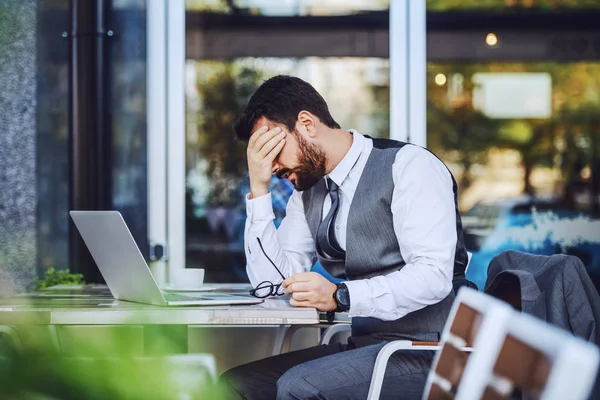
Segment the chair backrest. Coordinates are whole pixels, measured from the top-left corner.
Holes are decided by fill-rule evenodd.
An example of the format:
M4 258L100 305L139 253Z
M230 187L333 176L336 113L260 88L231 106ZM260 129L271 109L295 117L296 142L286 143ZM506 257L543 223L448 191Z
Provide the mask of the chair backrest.
M522 393L528 398L544 400L585 400L589 396L596 378L600 357L600 352L595 345L573 336L569 333L526 314L514 312L511 317L497 324L493 331L481 332L481 343L476 344L477 351L470 359L464 370L462 384L458 389L454 398L458 400L474 399L497 400L512 400L514 393Z
M465 275L467 272L473 255L471 252L467 251L467 264L465 268Z
M454 399L454 395L461 385L466 367L471 356L470 348L477 349L478 344L482 342L481 337L485 332L493 330L495 325L500 324L509 319L513 312L509 305L471 288L463 287L459 291L451 310L442 335L440 344L441 348L436 354L425 388L423 399L431 400Z

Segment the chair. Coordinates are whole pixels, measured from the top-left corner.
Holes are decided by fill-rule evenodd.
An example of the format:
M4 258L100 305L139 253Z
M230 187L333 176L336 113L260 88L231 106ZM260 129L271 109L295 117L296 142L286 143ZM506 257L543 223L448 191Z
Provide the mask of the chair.
M333 324L328 323L326 319L325 313L321 313L321 323L314 325L288 325L280 326L273 348L273 355L277 355L288 352L290 350L293 336L298 330L305 329L322 329L319 342L320 345L329 344L331 339L336 335L340 333L349 332L351 329L351 320L347 313L337 313L335 323Z
M506 304L471 288L463 287L459 291L454 302L442 334L440 342L413 342L404 340L392 341L382 348L376 360L368 396L369 400L378 399L380 395L386 368L390 357L398 350L432 350L437 351L427 382L423 398L432 400L453 398L451 394L461 382L463 371L473 349L477 347L477 339L481 336L485 337L482 332L507 319L512 315L512 309Z
M472 356L465 368L463 381L454 398L458 400L474 399L497 400L509 400L520 393L528 398L544 400L584 400L588 398L594 384L600 360L600 352L595 345L573 336L568 332L546 323L529 315L514 312L511 317L495 324L492 328L480 333L483 337L477 348L477 353Z

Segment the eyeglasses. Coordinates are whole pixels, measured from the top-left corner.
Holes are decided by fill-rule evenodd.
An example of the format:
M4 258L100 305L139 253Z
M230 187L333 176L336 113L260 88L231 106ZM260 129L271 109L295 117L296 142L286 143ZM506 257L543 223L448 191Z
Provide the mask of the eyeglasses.
M274 296L280 296L285 294L281 283L275 284L269 281L264 281L260 283L255 287L248 292L253 296L259 298L264 298ZM263 254L269 261L277 271L283 280L287 279L285 277L279 269L266 253L260 240L260 238L257 238L260 248Z

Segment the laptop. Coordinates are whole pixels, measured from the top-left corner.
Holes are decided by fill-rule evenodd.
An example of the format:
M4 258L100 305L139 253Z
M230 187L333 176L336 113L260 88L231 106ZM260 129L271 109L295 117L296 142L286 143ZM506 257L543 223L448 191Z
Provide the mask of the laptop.
M86 245L106 282L112 294L116 299L160 306L188 306L243 305L262 303L264 300L243 294L205 293L196 295L169 293L164 291L159 288L127 225L118 211L70 211L71 216Z

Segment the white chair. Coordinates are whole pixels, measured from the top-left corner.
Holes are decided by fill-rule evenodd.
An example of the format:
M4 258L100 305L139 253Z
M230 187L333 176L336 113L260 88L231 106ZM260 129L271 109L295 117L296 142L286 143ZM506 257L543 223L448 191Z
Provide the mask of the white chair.
M293 336L297 331L304 329L313 329L317 328L322 330L319 342L320 345L329 344L332 338L338 334L351 331L350 318L344 313L342 314L336 314L337 317L342 317L342 321L337 320L335 324L331 324L324 322L314 325L288 325L280 326L277 334L273 348L273 355L277 355L288 352L290 350Z
M215 357L211 354L192 353L188 354L181 354L165 356L164 358L169 365L171 366L178 384L182 387L193 387L198 381L199 372L205 372L208 379L208 383L212 384L216 384L218 380L216 362Z
M473 355L465 369L463 381L455 396L456 400L479 399L510 400L514 392L518 391L530 398L545 400L584 400L588 398L594 385L600 359L600 351L595 345L573 336L569 333L526 314L515 312L509 319L501 321L482 330L480 343L476 344L478 352Z
M437 351L427 381L423 397L425 399L447 399L461 383L463 371L472 351L476 346L476 341L484 327L509 318L513 311L510 306L489 296L470 288L465 287L460 289L454 302L442 334L440 342L414 342L402 340L390 342L378 354L373 372L368 396L369 400L378 399L380 395L387 365L389 359L397 350L432 350Z
M465 274L467 273L470 263L473 254L471 252L467 251L467 255L468 259L467 262L467 266L465 268Z

